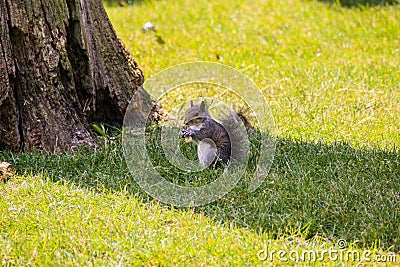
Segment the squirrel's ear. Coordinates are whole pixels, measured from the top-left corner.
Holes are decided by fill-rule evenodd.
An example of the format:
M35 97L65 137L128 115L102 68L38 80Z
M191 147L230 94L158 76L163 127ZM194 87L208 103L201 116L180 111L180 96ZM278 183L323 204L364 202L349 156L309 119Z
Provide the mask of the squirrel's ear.
M200 104L200 110L205 111L206 107L205 109L205 104L203 99Z
M194 106L193 101L194 100L190 100L190 104L192 108Z

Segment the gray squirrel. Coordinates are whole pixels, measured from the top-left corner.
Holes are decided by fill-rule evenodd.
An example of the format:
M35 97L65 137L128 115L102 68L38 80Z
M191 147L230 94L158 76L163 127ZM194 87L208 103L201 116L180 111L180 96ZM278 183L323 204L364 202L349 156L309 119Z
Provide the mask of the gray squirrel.
M187 143L194 142L197 146L197 152L199 160L201 166L206 167L210 166L214 167L222 164L228 164L231 156L231 143L229 135L227 131L223 126L223 125L213 119L209 113L205 105L204 100L198 105L194 105L192 99L190 102L190 108L185 113L184 123L187 127L187 129L182 129L179 133L180 138L185 138Z

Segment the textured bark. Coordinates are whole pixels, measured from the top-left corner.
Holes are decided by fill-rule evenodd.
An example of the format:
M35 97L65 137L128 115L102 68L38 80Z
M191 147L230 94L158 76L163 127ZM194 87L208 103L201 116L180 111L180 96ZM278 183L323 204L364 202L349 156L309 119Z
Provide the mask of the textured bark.
M92 145L94 141L90 126L94 123L102 122L117 126L121 125L125 111L133 94L143 82L143 76L135 61L131 58L117 37L105 11L101 0L0 0L0 145L0 150L9 149L16 151L31 151L35 149L51 151L67 150L82 144ZM146 92L142 98L149 98Z

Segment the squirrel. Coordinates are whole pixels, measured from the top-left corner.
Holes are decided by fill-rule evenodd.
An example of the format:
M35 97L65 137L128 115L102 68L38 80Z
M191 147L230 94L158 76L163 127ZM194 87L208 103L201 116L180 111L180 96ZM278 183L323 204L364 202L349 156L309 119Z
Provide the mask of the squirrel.
M182 129L179 133L180 138L185 138L187 143L194 142L197 146L197 152L199 160L201 166L206 167L210 166L215 167L222 164L228 164L231 156L231 141L228 133L224 126L212 118L205 105L204 100L199 104L194 105L192 99L190 102L190 108L185 113L184 123L187 127L187 129Z

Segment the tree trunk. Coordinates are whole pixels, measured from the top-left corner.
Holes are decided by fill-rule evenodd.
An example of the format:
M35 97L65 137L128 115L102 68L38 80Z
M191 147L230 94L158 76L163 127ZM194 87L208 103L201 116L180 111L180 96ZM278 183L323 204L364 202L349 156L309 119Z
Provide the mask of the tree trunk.
M68 150L82 144L93 145L94 141L91 124L101 122L118 126L122 123L125 111L133 94L143 82L143 76L135 61L131 58L118 38L107 16L101 0L0 0L0 150L9 149L16 151L31 151L36 149L50 151ZM141 99L149 97L146 93ZM138 103L138 109L142 104Z

